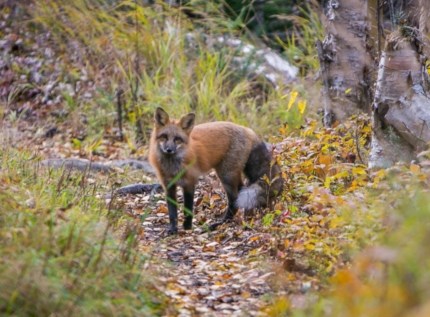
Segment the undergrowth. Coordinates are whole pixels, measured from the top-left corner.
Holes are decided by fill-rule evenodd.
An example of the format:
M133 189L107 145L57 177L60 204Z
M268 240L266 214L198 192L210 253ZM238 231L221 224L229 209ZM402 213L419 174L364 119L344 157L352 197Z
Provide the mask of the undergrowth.
M420 164L399 165L387 170L369 171L359 164L356 149L361 149L369 141L370 131L359 117L352 126L347 122L333 129L324 130L316 129L310 123L303 132L303 139L285 141L289 149L286 157L289 161L287 175L289 182L286 199L289 203L288 210L279 214L280 223L285 223L289 226L284 230L282 224L277 227L279 240L274 247L274 253L282 265L281 272L287 272L287 276L277 275L275 286L283 288L296 282L308 285L303 291L307 297L299 307L287 297L278 297L267 311L270 316L427 316L429 312L429 276L430 254L426 245L430 234L429 225L430 213L428 155L427 151L420 155ZM366 153L362 150L360 157L366 159ZM323 289L312 289L317 284ZM297 282L297 272L300 278Z
M148 269L144 269L145 257L137 248L138 230L134 222L121 216L121 212L110 208L95 194L108 191L111 182L107 177L94 179L91 175L61 170L50 170L40 165L37 156L10 148L3 147L0 152L0 312L2 316L145 316L162 315L168 308L165 298L157 289L155 280Z
M353 256L350 266L336 272L330 279L330 287L313 303L301 310L283 309L283 315L302 316L427 316L430 311L429 300L430 291L428 286L430 279L429 269L430 261L430 255L427 244L430 233L429 227L430 203L428 192L428 171L423 173L411 170L404 166L399 166L388 171L388 175L366 199L372 200L366 213L377 212L382 215L376 220L383 224L384 234L375 235L375 241L369 246Z
M194 23L177 8L167 6L161 2L155 5L144 6L132 1L103 2L95 0L61 1L44 0L35 2L35 10L31 14L36 24L50 31L60 56L69 64L73 74L63 74L75 85L84 79L94 81L97 88L91 101L83 98L84 90L66 98L78 105L76 111L85 113L88 124L83 128L93 135L101 127L116 127L116 94L119 90L124 91L123 100L126 136L133 141L137 137L134 130L137 125L143 139L151 122L153 109L160 105L175 116L192 111L196 111L199 121L216 120L227 120L249 125L261 133L273 132L276 126L285 122L283 116L278 116L277 109L286 108L286 95L295 88L276 89L268 83L263 83L259 78L249 78L235 64L241 51L236 48L217 45L216 39L224 34L247 41L240 33L231 28L224 28L221 22L227 19L215 8L202 19L214 28L203 29L204 22ZM299 100L308 98L305 91L300 91ZM284 45L296 45L294 41Z
M319 128L316 121L309 121L300 131L300 137L282 137L278 145L281 149L277 155L278 164L282 167L285 180L285 188L282 194L282 202L273 214L269 213L265 217L271 220L268 230L275 233L278 240L271 251L291 277L291 281L284 281L284 285L297 280L296 273L306 273L307 277L300 276L300 279L309 279L315 285L327 285L326 279L338 269L344 267L350 260L353 253L375 240L371 235L380 233L379 212L367 212L367 204L362 198L369 181L368 171L361 160L367 157L366 147L370 139L369 120L364 116L358 116L332 129ZM285 127L279 132L288 134L289 130ZM279 287L285 287L280 283L278 278Z

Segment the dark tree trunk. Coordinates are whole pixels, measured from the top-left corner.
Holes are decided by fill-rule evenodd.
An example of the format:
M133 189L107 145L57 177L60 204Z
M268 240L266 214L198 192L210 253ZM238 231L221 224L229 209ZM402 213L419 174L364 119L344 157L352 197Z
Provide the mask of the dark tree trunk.
M371 97L369 83L371 78L369 72L371 61L367 43L369 29L367 17L368 13L368 0L328 0L324 9L324 23L327 34L322 44L322 51L319 55L323 72L322 76L325 80L326 101L324 107L326 125L331 125L334 120L342 121L351 115L363 111L370 111Z

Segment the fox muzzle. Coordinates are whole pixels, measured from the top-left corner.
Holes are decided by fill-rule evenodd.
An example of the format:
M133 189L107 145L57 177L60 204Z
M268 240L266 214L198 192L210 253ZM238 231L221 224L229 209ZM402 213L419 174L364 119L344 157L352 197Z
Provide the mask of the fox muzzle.
M176 154L177 150L177 145L173 142L165 142L160 144L160 148L163 153L168 155L172 155Z

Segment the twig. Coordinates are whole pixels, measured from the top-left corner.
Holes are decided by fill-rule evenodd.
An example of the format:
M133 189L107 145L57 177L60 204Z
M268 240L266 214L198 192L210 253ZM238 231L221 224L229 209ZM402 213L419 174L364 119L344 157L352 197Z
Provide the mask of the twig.
M118 88L116 93L117 101L117 114L118 120L119 136L119 140L122 142L124 140L122 124L122 108L123 110L122 97L123 93L124 93L122 89Z
M143 140L144 135L141 123L141 119L138 110L137 112L138 96L140 69L139 46L139 28L137 8L137 0L134 0L135 10L135 57L134 64L135 82L134 87L132 87L133 106L136 111L136 139L138 142Z
M139 85L139 77L138 79L140 73L139 62L140 64L139 57L139 27L138 23L137 4L137 0L134 0L135 8L135 59L134 63L135 71L135 81L134 88L132 91L133 100L135 107L137 104L137 96Z

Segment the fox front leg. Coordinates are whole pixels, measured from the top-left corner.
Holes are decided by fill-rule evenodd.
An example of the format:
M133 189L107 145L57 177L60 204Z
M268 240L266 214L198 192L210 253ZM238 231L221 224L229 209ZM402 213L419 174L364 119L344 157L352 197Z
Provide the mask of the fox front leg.
M185 215L183 226L185 230L188 230L192 229L193 210L194 192L194 186L188 188L186 187L183 188L184 198L184 217Z
M169 223L170 221L168 232L166 232L170 235L176 234L178 231L177 225L178 221L177 207L176 192L176 185L172 184L174 185L170 185L167 189L167 196L166 196L169 215Z

